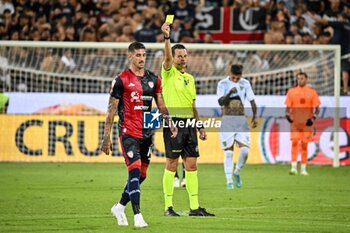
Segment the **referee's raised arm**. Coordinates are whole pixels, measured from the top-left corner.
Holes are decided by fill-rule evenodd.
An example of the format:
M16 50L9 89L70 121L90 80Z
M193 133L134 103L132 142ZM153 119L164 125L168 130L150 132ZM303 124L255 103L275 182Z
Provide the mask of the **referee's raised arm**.
M170 24L167 22L166 22L162 25L161 29L163 33L165 42L164 53L164 55L163 66L165 70L169 70L172 67L173 59L171 47L170 38Z

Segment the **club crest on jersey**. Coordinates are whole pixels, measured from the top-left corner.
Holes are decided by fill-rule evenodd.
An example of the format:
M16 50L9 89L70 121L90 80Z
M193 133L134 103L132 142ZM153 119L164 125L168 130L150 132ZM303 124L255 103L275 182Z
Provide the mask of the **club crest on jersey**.
M133 158L134 154L133 155L133 151L129 151L128 153L127 151L127 155L129 158Z
M150 81L149 80L148 84L150 88L153 88L154 86L154 82Z
M133 91L131 94L131 102L140 102L140 96L138 92L137 91Z

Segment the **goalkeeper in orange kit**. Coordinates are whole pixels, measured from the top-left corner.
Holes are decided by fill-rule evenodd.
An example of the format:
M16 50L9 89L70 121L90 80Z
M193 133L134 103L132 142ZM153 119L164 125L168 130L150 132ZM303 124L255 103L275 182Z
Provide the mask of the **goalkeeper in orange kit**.
M297 164L299 141L301 141L301 168L300 175L308 175L308 172L306 171L308 142L312 141L312 126L319 112L319 108L320 102L319 97L316 90L307 85L308 75L304 72L299 72L296 76L298 85L295 87L289 89L287 95L285 102L286 108L286 116L287 120L292 124L290 125L292 146L291 153L292 156L291 161L291 169L290 174L294 175L298 174L297 168Z

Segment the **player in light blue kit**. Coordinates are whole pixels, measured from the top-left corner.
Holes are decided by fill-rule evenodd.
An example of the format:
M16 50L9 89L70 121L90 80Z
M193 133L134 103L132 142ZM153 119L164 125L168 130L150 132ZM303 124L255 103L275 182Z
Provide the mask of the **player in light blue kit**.
M256 116L257 108L254 98L255 98L252 88L248 80L241 78L243 67L242 65L235 64L231 66L231 75L220 81L217 87L217 95L219 104L222 108L222 122L220 130L220 142L221 146L224 151L224 169L227 181L227 189L233 189L233 182L232 175L235 179L236 188L242 188L242 182L240 176L240 172L246 162L248 155L250 143L249 129L244 111L244 104L245 100L249 101L252 107L253 115L251 122L252 129L257 126ZM233 172L234 166L233 157L234 143L236 143L240 149L240 152L236 166Z

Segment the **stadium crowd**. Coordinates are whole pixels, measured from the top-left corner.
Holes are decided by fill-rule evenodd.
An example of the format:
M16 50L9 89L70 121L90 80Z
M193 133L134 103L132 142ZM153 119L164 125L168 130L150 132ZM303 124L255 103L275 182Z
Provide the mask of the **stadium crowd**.
M224 0L220 1L210 0L180 0L176 1L154 0L30 0L0 0L0 40L85 41L122 42L130 42L136 40L144 42L154 42L162 40L160 28L166 14L173 13L177 17L172 26L172 41L181 43L200 42L210 43L214 42L209 32L200 39L197 27L198 21L194 15L205 7L213 7L230 6L245 11L250 8L259 8L263 10L266 27L264 42L270 44L329 44L333 38L339 40L340 33L337 28L327 27L329 22L335 21L342 23L350 19L350 4L345 0L320 0L316 1L304 0L296 0L292 1L282 0L273 1L267 0L260 1L254 0Z
M210 31L201 36L198 29L199 20L195 17L197 13L208 7L221 7L230 6L243 12L251 8L259 9L263 16L265 32L262 43L271 44L340 44L342 56L350 53L350 3L345 0L247 0L224 0L220 1L212 0L134 0L0 0L0 40L62 41L107 42L130 42L136 40L142 42L160 42L164 40L160 29L166 14L175 14L175 19L172 26L171 42L176 43L216 43ZM74 60L70 51L66 51L59 54L61 66L69 67L70 72L78 66L79 61ZM35 68L50 71L50 63L43 57L40 64L35 65ZM264 57L260 54L255 55L262 69L268 69ZM345 95L348 91L348 74L344 78L345 72L342 80L345 84L343 90ZM92 55L81 59L80 63L92 63L94 56ZM218 65L208 60L204 61L197 59L201 64ZM347 66L342 67L342 70L350 71L350 62L346 61ZM94 66L90 64L85 68L93 70ZM201 75L200 73L204 69L199 69L197 75ZM212 70L215 76L215 66ZM59 66L56 70L62 70ZM113 63L112 59L108 64Z

